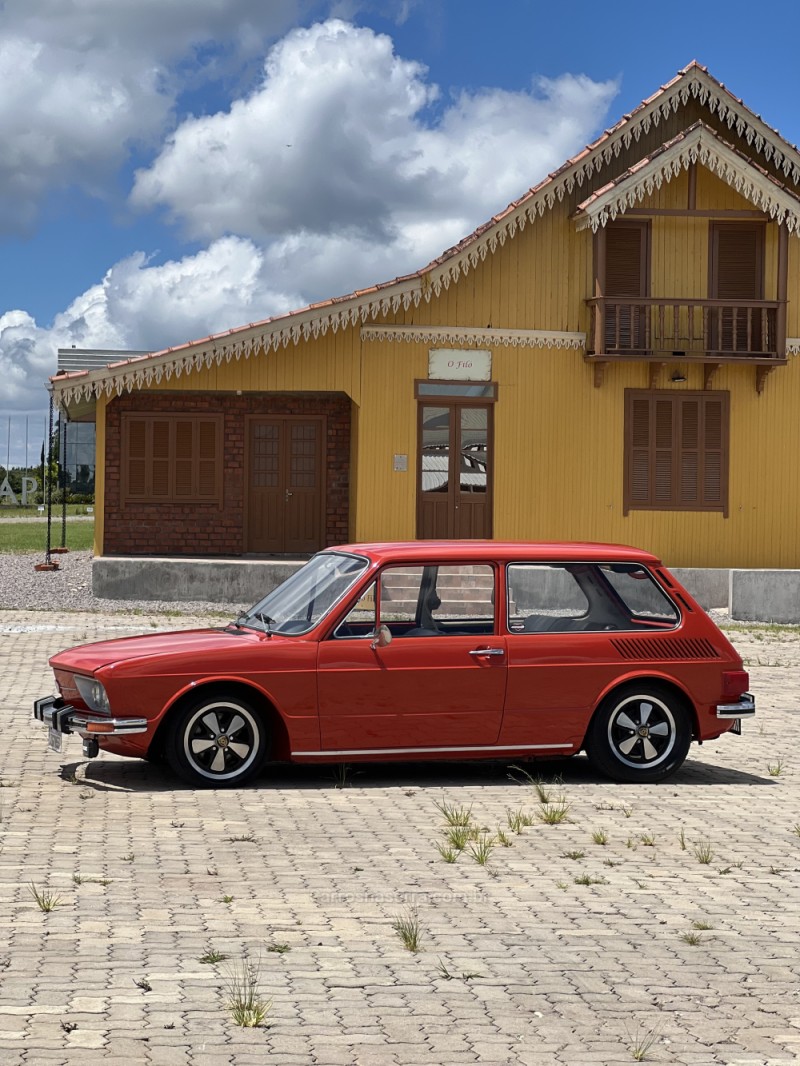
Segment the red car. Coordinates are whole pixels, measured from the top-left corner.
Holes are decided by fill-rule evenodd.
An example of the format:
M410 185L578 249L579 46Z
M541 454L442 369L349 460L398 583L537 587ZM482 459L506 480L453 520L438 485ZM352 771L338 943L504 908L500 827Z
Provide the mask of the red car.
M618 781L654 782L676 773L691 744L741 730L741 720L756 714L741 658L714 623L653 555L630 547L599 544L443 541L345 546L324 550L247 612L223 628L138 636L79 646L51 658L59 694L35 701L35 717L49 728L50 746L61 751L62 734L79 734L90 759L101 749L128 757L165 758L174 771L193 785L237 786L256 775L269 760L311 762L550 757L586 752L596 769Z

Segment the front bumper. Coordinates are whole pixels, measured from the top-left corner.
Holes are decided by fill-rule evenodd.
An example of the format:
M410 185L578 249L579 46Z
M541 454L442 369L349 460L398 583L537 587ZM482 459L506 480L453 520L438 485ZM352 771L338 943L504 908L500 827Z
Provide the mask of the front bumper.
M35 700L33 714L35 720L50 728L51 734L77 734L83 738L84 743L93 742L92 747L96 748L97 742L100 738L110 736L124 736L146 732L148 728L148 721L144 718L115 718L79 709L65 703L60 697L49 696Z

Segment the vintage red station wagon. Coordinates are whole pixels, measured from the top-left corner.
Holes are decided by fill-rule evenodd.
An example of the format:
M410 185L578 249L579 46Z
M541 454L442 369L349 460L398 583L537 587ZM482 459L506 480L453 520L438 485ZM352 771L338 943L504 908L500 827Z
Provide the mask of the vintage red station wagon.
M615 780L653 782L673 774L683 764L692 739L700 742L741 730L741 720L756 714L742 660L720 630L654 555L633 548L606 544L440 541L342 546L324 550L247 612L223 628L147 635L95 643L60 652L51 659L59 694L35 701L34 716L49 727L50 746L60 751L64 734L79 734L88 758L102 750L139 758L162 758L191 785L236 786L255 776L268 761L321 762L486 758L519 759L573 755L584 749L595 768Z

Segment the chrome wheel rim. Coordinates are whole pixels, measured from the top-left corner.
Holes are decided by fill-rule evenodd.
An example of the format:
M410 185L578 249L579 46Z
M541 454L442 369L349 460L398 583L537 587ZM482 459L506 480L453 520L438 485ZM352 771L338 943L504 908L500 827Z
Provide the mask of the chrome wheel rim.
M252 713L240 705L223 701L206 704L192 715L186 725L183 735L184 754L191 768L199 775L210 780L230 780L243 774L252 764L257 755L261 733L258 722Z
M668 705L652 695L641 694L628 697L617 706L610 717L608 727L608 738L611 749L617 759L626 766L634 768L650 768L658 766L668 758L676 744L677 728L673 714Z

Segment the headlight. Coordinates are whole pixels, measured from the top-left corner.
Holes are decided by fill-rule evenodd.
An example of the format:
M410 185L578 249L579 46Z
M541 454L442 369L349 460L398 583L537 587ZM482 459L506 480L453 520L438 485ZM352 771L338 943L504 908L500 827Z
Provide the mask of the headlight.
M75 675L75 684L83 700L92 711L110 714L110 706L106 692L102 684L96 679Z

